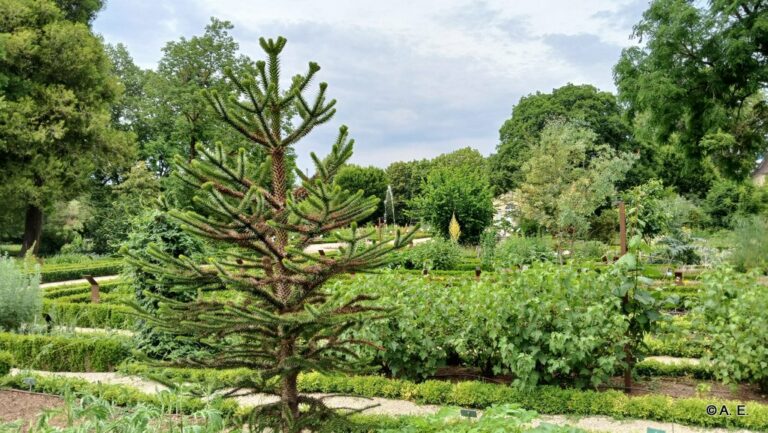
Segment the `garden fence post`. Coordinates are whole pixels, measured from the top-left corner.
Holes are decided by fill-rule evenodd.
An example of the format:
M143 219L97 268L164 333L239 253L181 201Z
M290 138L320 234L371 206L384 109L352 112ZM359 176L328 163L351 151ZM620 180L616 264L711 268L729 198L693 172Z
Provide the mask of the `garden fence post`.
M97 282L92 275L83 275L83 279L84 277L91 285L91 303L100 303L100 288Z

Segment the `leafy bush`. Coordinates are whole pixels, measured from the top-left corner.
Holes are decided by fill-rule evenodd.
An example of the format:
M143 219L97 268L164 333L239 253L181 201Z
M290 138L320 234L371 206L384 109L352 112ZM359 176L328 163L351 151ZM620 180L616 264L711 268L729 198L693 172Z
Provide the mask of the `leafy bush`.
M0 378L8 374L10 371L14 363L14 359L12 354L6 351L0 351Z
M609 246L599 241L576 241L573 247L572 256L578 260L593 261L600 261L605 254L610 250Z
M130 340L116 337L74 336L23 335L8 333L0 333L0 349L11 353L17 365L28 368L52 371L84 372L91 371L113 371L115 367L130 356Z
M758 214L768 206L768 188L758 188L749 182L738 182L722 179L715 182L710 189L701 206L709 218L710 225L717 227L730 227L736 217Z
M407 269L420 269L427 268L431 270L449 270L454 269L461 260L462 256L462 250L460 246L454 242L437 237L429 241L416 245L411 248L400 251L398 262Z
M768 218L763 216L755 216L748 218L741 218L736 221L733 235L734 243L734 247L730 257L731 264L739 270L744 271L751 269L756 269L763 273L768 272Z
M463 163L459 160L449 164L443 165L439 164L430 170L426 180L422 185L422 193L413 199L412 203L418 211L418 215L436 231L446 238L449 236L448 229L452 217L454 214L461 228L462 234L459 240L460 243L476 244L483 230L491 224L494 212L493 203L493 197L487 175L484 169L473 163ZM483 161L482 156L478 152L472 150L468 152Z
M498 244L495 251L493 263L495 269L507 269L524 265L529 265L535 262L542 261L549 261L554 260L555 256L551 246L544 238L538 237L509 237Z
M614 277L589 271L581 272L573 268L542 264L525 271L500 275L497 279L483 279L478 283L472 278L421 277L390 273L373 277L356 276L352 281L338 281L336 289L350 296L360 293L376 293L382 306L396 308L396 313L388 320L374 323L364 329L355 331L357 337L370 340L385 349L365 354L396 376L421 379L433 375L437 368L455 357L464 364L481 367L486 373L513 374L517 386L528 387L541 383L566 383L578 386L593 386L605 381L614 373L623 348L626 323L617 298L610 293L617 283Z
M715 272L705 274L703 278L704 284L699 319L711 339L711 355L706 357L711 364L716 377L726 382L736 382L747 381L758 384L764 391L768 391L768 323L768 287L757 282L753 276L740 274L731 269L721 269Z
M16 260L0 255L0 329L15 330L22 324L34 321L40 313L42 301L42 294L39 287L40 281L39 267L26 260L21 262L22 268L18 267Z

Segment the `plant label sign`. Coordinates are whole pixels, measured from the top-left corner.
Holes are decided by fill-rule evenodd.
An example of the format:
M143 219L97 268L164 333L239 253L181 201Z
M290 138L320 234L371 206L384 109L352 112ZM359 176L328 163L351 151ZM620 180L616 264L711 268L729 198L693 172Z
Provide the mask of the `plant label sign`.
M463 417L470 418L477 418L478 415L476 410L465 409L461 409L459 414Z
M666 433L665 430L657 429L648 427L647 429L647 433Z

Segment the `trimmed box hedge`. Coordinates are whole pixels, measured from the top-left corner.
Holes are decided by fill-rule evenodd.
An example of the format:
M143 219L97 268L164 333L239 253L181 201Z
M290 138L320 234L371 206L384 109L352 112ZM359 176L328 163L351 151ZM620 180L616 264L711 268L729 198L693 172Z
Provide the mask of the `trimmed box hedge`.
M110 304L72 303L60 302L44 299L43 304L43 313L50 315L56 323L79 327L96 328L106 328L131 330L135 328L136 319L133 314L134 310L130 307L118 304Z
M122 269L124 262L120 259L108 259L104 260L96 260L88 262L69 264L65 264L43 265L40 270L41 272L41 283L53 282L82 279L83 275L102 276L119 274Z
M768 432L768 405L752 402L745 403L747 416L709 416L706 412L707 406L713 404L717 406L726 405L734 410L740 402L714 399L684 398L680 399L658 395L628 396L618 391L588 391L547 386L542 386L526 392L509 386L476 382L453 383L441 381L427 381L418 384L408 381L391 379L375 376L358 376L352 377L328 376L317 373L300 375L298 385L301 392L337 393L367 397L384 397L410 400L425 404L452 405L475 408L484 408L496 404L518 404L525 408L544 414L600 415L620 419L628 418L652 420L707 427L744 428Z
M540 386L530 390L521 390L510 386L471 381L455 383L431 380L420 383L377 376L328 376L316 372L299 375L298 387L301 392L335 393L365 397L379 397L409 400L424 404L451 405L481 409L497 404L518 404L525 408L544 414L602 415L620 419L626 418L645 419L706 427L721 427L744 428L768 432L768 405L752 402L746 403L747 416L737 417L707 416L706 407L711 404L726 405L733 411L740 402L715 399L675 398L659 395L628 396L620 391L599 391L568 389L552 386ZM160 368L137 364L126 364L120 367L121 372L150 378L157 377L176 383L189 382L213 384L219 386L235 386L241 378L250 373L245 369L218 370L183 368ZM700 366L666 366L648 360L637 366L645 372L666 370L682 375L684 371L695 376L706 370Z
M114 371L117 366L131 356L129 339L113 336L70 336L22 335L10 333L0 333L0 350L9 352L13 357L16 367L52 371L77 372L99 372Z

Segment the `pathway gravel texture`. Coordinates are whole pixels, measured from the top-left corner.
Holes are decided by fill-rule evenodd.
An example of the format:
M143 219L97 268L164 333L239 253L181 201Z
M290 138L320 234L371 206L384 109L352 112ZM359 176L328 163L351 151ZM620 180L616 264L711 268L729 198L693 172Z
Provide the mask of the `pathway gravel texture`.
M732 430L716 428L703 428L691 427L678 424L639 420L630 420L622 421L600 416L577 417L557 415L544 415L533 422L534 426L544 423L575 426L594 432L629 433L646 433L648 427L664 430L669 433L758 433L750 430ZM421 405L408 401L379 398L366 398L345 396L330 394L311 393L306 395L323 399L329 407L340 409L364 410L365 414L373 414L397 416L412 415L422 416L436 413L441 406L429 405ZM93 383L116 384L130 386L149 394L169 389L164 385L135 376L126 376L115 373L69 373L38 371L32 371L13 369L11 375L34 373L33 374L79 378ZM242 395L234 398L239 405L247 407L258 406L276 401L277 396L258 394Z
M46 289L44 288L67 286L72 285L86 284L90 283L85 279L77 279L75 280L60 281L58 282L52 282L40 284L40 288ZM109 276L94 277L97 283L101 283L113 280L120 278L120 275L113 275Z
M660 362L660 363L674 365L680 365L684 364L699 365L701 362L701 360L697 358L669 357L671 356L651 356L644 359L646 360Z

